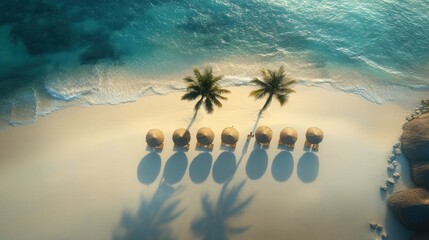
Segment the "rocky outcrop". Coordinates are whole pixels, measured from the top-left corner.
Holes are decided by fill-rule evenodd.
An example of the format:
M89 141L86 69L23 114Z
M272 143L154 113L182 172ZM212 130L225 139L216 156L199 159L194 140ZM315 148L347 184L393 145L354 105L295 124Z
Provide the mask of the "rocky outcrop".
M429 232L425 232L427 233L422 233L418 234L411 239L412 240L428 240L429 238Z
M414 112L407 116L406 119L408 121L412 121L414 119L419 118L422 114L426 114L429 113L429 99L427 100L422 100L420 106L414 110Z
M429 189L429 114L424 114L417 118L404 124L403 129L403 133L401 137L403 151L410 164L411 168L411 177L416 186L420 186Z
M403 133L401 139L403 151L408 160L412 164L418 164L429 163L429 114L423 114L422 116L404 124L403 127Z
M425 164L417 164L411 165L411 178L415 185L418 186L423 187L427 189L429 189L429 163Z
M422 100L420 107L415 109L415 112L406 117L407 121L403 126L403 132L401 138L401 143L402 151L409 162L411 169L411 178L415 185L420 188L409 189L397 192L390 196L387 202L393 213L400 222L410 229L419 231L411 240L429 240L429 232L427 232L429 228L429 139L429 100ZM389 157L389 161L393 160Z
M429 229L429 192L422 188L416 188L414 189L409 189L397 192L391 196L388 200L388 204L396 218L406 226L410 229L421 231Z

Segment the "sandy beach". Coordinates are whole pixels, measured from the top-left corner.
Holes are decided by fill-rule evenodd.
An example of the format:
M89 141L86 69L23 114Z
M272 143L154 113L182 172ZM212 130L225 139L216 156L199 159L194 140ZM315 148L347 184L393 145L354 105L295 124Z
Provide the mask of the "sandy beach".
M353 94L313 87L296 86L287 104L283 108L275 101L258 119L258 113L264 101L255 101L247 96L253 87L233 87L222 109L216 109L211 116L201 109L193 122L193 102L180 101L181 93L173 93L163 96L147 96L136 102L110 106L76 107L65 109L40 118L32 125L6 128L0 132L0 239L120 239L131 232L140 239L166 239L170 236L180 239L347 239L351 240L374 239L379 235L369 229L369 222L373 221L382 224L392 240L406 239L408 232L387 213L386 199L391 192L411 186L406 163L401 154L397 158L399 171L402 175L393 189L389 189L387 194L380 193L379 187L392 174L387 169L387 158L398 139L406 116L412 110L393 103L375 104ZM260 149L254 145L255 139L246 142L246 134L263 124L273 129L273 138L269 149ZM163 152L153 153L146 149L145 134L151 128L158 128L164 132L166 140ZM192 136L190 151L174 151L171 137L174 129L188 126ZM303 149L306 129L313 126L321 128L325 135L318 152L308 152ZM202 127L210 127L215 132L214 149L208 153L195 148L197 130ZM293 152L277 148L280 131L285 127L292 127L298 131L298 141ZM223 128L233 126L241 133L235 151L220 147L220 135ZM212 204L212 212L203 209L203 202ZM220 235L215 238L207 238L213 231Z

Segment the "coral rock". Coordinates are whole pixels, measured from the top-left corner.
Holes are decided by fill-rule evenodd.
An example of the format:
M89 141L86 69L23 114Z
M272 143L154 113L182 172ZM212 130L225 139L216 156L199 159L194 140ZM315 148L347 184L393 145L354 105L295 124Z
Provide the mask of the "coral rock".
M422 188L417 188L413 189L409 189L397 192L390 196L387 202L393 213L399 221L403 223L407 228L414 230L425 230L429 229L429 192Z

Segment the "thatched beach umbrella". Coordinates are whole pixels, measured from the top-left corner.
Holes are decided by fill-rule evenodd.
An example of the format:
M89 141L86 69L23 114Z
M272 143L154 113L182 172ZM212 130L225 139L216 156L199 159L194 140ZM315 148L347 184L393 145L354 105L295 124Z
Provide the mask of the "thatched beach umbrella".
M174 131L173 136L172 138L175 145L175 146L182 147L186 146L189 144L191 137L190 133L187 129L183 128L179 128Z
M306 141L305 146L310 147L312 146L310 145L314 145L313 147L314 149L318 149L319 145L318 147L319 143L323 140L324 135L322 130L316 127L311 127L307 130L306 135Z
M239 138L239 133L235 128L231 127L228 127L223 130L221 135L222 145L229 145L234 148Z
M266 146L269 146L270 140L271 142L273 132L272 132L271 128L270 128L266 126L260 126L262 127L258 127L255 134L256 140L259 143Z
M162 148L164 140L164 136L163 132L158 129L150 129L147 134L146 137L146 141L149 146L155 148Z
M281 144L286 145L290 147L294 147L295 142L297 141L298 135L296 130L292 128L287 127L283 129L280 134L280 139L279 144Z
M197 140L199 145L203 145L207 146L211 145L214 139L214 133L210 128L204 127L202 128L200 128L197 133Z

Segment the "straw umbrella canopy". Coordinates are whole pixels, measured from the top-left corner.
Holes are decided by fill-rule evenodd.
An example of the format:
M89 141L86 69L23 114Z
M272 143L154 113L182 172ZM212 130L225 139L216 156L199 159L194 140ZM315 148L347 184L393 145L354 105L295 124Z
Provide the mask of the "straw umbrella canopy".
M262 126L257 128L255 135L257 142L264 144L270 143L270 140L271 142L273 132L272 132L271 128L270 128L266 126Z
M147 134L146 137L146 141L149 146L153 147L157 147L164 143L164 136L163 132L158 129L150 129Z
M197 141L203 145L209 145L213 142L214 138L214 133L210 128L204 127L202 128L200 128L197 133Z
M239 133L235 128L231 127L227 127L222 131L221 138L223 143L231 145L235 144L238 141L239 137Z
M306 134L306 138L309 143L314 144L319 144L323 139L324 135L322 130L316 127L311 127L307 130Z
M296 130L292 128L287 127L283 129L280 134L280 140L285 144L295 144L296 141L298 137L297 131Z
M191 137L190 133L187 129L183 128L179 128L174 131L173 136L172 138L175 145L178 146L185 146L189 144Z

